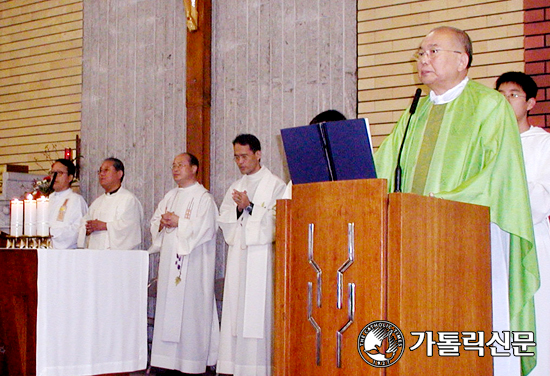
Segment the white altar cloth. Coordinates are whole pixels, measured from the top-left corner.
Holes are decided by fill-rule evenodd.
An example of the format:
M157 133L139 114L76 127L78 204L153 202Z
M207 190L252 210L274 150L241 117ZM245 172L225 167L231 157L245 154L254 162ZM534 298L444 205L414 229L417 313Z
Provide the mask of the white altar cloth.
M36 376L74 376L136 371L147 367L147 303L148 255L147 251L92 250L64 250L38 249L38 296L36 366Z

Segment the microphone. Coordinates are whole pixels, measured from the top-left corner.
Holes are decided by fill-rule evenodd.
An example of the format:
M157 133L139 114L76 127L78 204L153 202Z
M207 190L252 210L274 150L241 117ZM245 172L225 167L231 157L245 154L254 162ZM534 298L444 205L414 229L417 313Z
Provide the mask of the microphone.
M54 186L55 181L58 174L57 172L54 172L50 183L47 189L47 193L49 194L53 192L54 190L53 186Z
M401 143L398 155L397 161L397 165L395 170L394 185L394 192L401 192L401 183L402 171L400 163L404 144L412 115L415 113L420 97L422 90L419 88L417 88L409 112L410 114L408 120L404 133Z

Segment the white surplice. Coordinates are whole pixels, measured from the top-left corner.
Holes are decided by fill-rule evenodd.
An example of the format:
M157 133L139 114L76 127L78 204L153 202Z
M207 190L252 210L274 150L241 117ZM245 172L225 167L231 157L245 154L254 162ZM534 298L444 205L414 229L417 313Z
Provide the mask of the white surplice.
M530 127L530 129L520 134L522 143L533 218L535 238L540 276L540 288L535 294L535 304L537 339L537 365L529 376L548 376L550 372L550 320L548 316L550 312L550 228L549 224L550 208L550 133L538 127Z
M91 205L88 212L82 219L79 232L78 243L78 248L130 250L141 248L142 234L143 210L140 202L134 194L122 187L119 190L112 194L105 193L98 197ZM96 231L86 237L86 231L85 224L87 220L99 220L107 223L107 231Z
M246 175L231 185L226 194L220 208L219 224L223 231L225 240L229 246L225 280L219 355L217 370L220 373L232 374L236 376L261 375L271 375L272 290L272 251L275 238L275 210L276 200L282 197L286 185L281 179L274 175L264 166L256 174ZM246 210L237 219L237 207L232 198L233 190L246 191L250 200L254 205L251 215Z
M153 242L153 248L160 249L160 256L157 299L151 360L151 365L168 369L174 369L186 373L204 373L207 365L216 365L219 337L219 325L214 292L217 219L218 210L212 196L199 182L189 187L173 189L166 194L159 204L151 220L151 230ZM178 227L159 230L161 215L167 212L173 212L179 216Z
M83 197L75 192L70 188L60 192L54 192L49 195L48 218L49 225L52 238L52 245L54 249L72 249L77 248L77 242L79 229L82 217L87 213L88 207Z

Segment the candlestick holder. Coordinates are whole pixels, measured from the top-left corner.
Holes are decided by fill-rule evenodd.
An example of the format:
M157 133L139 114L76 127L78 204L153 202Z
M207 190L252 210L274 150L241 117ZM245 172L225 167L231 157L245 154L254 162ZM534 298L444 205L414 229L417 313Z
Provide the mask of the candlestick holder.
M51 235L45 236L25 236L27 235L20 236L16 236L6 235L5 238L6 243L5 248L18 249L52 249Z

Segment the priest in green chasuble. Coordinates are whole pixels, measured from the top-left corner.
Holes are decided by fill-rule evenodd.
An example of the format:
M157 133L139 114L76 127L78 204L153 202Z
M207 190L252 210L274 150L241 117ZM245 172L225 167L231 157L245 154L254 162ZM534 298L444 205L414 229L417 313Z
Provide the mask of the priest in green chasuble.
M534 294L540 284L529 201L521 145L514 113L505 97L491 89L468 79L467 74L472 61L472 45L469 36L461 30L450 27L439 27L431 31L422 41L415 55L420 81L430 89L429 95L421 99L415 113L411 118L401 157L402 177L402 191L490 207L493 311L493 330L501 333L506 330L535 332ZM407 110L398 122L392 133L386 138L374 156L378 177L388 179L390 191L394 190L394 175L399 151L410 114ZM536 356L516 357L494 357L494 375L527 375L536 364Z

